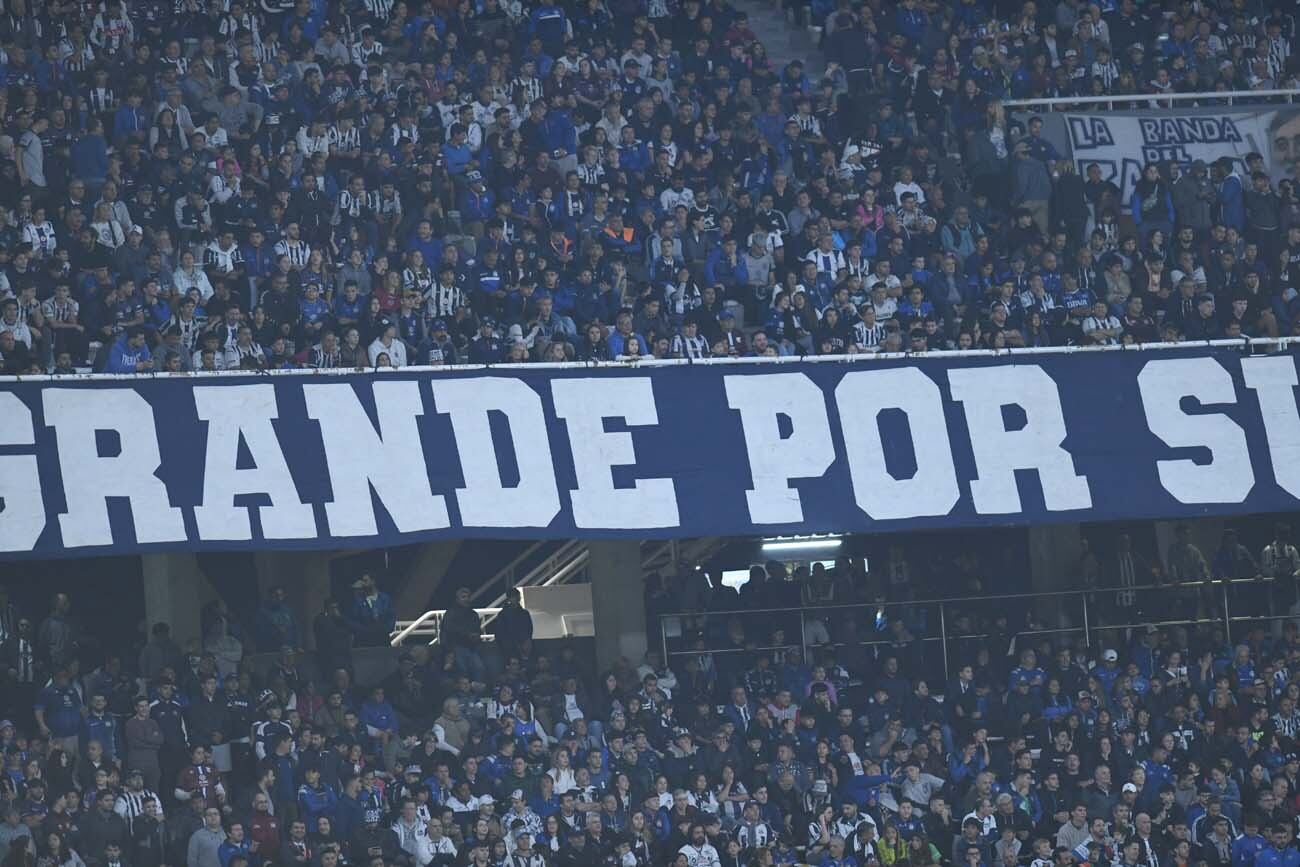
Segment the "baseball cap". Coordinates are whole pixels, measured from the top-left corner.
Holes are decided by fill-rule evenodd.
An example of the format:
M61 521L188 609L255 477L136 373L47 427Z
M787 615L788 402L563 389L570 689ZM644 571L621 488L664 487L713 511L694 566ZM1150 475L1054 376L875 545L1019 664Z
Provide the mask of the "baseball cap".
M1137 793L1138 790L1135 784L1131 783L1125 783L1122 787L1122 793Z
M1104 661L1111 662L1118 660L1118 654L1116 650L1112 649L1107 649L1102 653L1102 658Z
M417 764L407 765L404 771L405 774L414 774L418 775L423 773L421 766Z

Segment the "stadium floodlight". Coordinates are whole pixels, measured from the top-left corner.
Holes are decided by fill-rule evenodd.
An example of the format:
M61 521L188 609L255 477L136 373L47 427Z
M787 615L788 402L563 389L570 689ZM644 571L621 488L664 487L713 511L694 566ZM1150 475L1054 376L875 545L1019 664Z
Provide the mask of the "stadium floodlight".
M843 541L841 537L835 536L809 536L805 537L779 537L763 540L761 549L764 554L786 553L798 551L830 550L839 548Z

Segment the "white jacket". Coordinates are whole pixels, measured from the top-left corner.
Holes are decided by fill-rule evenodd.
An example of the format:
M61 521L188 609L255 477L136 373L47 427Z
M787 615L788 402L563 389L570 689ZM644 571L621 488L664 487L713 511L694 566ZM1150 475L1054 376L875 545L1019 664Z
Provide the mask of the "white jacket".
M419 867L425 867L434 859L434 848L428 834L428 824L418 818L412 826L407 826L400 818L392 824L392 830L397 836L400 848L408 854Z

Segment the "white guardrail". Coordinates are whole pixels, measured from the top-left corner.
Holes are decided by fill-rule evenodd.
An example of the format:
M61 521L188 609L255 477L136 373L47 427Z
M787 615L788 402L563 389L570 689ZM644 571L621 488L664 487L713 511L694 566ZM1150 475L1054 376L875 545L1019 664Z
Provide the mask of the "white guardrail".
M429 636L431 642L437 638L441 622L446 613L446 609L426 611L415 620L407 623L398 623L399 629L393 633L390 639L390 645L395 647L400 645L406 638L414 636ZM482 622L485 618L495 618L502 609L498 607L474 609ZM484 632L480 638L484 641L493 641L494 635Z
M1045 111L1072 110L1088 106L1099 106L1112 111L1118 106L1134 109L1167 109L1184 107L1191 108L1209 105L1239 105L1255 103L1276 104L1277 99L1289 103L1295 103L1300 92L1283 89L1263 89L1259 90L1158 94L1143 94L1046 98L1038 99L1005 100L1000 104L1006 109Z
M615 361L475 364L389 368L288 369L265 371L237 370L206 372L202 371L123 374L90 373L61 375L40 374L0 376L0 383L100 381L120 380L137 381L160 378L197 378L346 375L364 373L382 376L411 372L428 373L474 371L616 368L620 369L702 365L821 363L867 363L878 360L900 360L912 358L978 358L1109 352L1143 352L1203 348L1271 349L1278 350L1300 343L1300 336L1272 338L1253 338L1077 347L1073 346L962 350L937 350L918 353L871 353L824 355L662 359L621 357Z

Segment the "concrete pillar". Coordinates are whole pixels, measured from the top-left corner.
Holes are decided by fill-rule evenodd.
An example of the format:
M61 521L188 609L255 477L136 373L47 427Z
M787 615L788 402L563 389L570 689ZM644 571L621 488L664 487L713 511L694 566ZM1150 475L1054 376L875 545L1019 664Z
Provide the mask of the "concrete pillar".
M619 656L624 656L635 665L643 658L647 648L643 580L640 557L640 545L637 541L617 540L597 540L589 543L588 572L590 576L597 662L601 669L609 668Z
M331 553L322 551L261 551L254 555L258 582L259 594L263 596L274 586L283 586L298 621L301 643L306 650L315 648L312 626L313 619L323 610L325 601L331 594L330 564Z
M1081 550L1081 532L1078 524L1060 524L1032 527L1027 530L1032 593L1057 593L1075 588L1078 577L1077 566ZM1046 626L1081 626L1080 604L1075 597L1049 596L1036 601L1035 610Z
M151 629L154 623L163 622L169 624L173 638L182 648L191 640L201 640L200 614L202 606L215 596L206 578L199 568L196 556L188 551L142 555L142 573L146 618Z
M403 578L401 586L394 594L394 605L399 620L412 620L427 610L431 599L445 577L462 544L460 539L422 544Z

